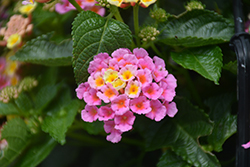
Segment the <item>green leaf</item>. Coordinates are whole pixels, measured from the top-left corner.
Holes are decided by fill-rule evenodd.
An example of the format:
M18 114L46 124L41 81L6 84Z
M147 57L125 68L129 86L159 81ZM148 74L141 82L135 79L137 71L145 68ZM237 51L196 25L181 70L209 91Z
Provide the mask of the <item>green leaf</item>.
M227 20L220 15L212 11L206 10L196 10L194 9L183 14L178 17L171 20L163 23L159 25L159 29L161 33L158 38L160 42L162 42L167 45L176 46L194 47L221 43L228 42L234 33L234 25L230 24Z
M96 135L100 133L100 132L104 132L104 131L103 127L104 123L100 121L96 121L92 123L86 122L83 121L83 129L85 129L88 133L92 135Z
M16 115L21 114L19 110L17 109L19 108L15 108L17 107L11 103L6 103L0 102L0 115L5 115L18 114Z
M72 41L70 40L66 40L62 42L59 44L57 44L51 41L50 40L52 36L52 33L48 33L50 34L42 35L30 41L29 41L13 56L10 58L13 60L38 64L49 66L66 66L71 65L72 53Z
M41 134L44 136L39 135L34 139L33 139L31 144L30 145L24 152L23 156L20 157L16 163L15 161L15 167L29 167L36 166L45 159L54 148L56 146L57 142L52 138L48 135Z
M231 72L236 75L237 73L237 60L233 62L231 61L223 66L223 69L225 69Z
M221 69L223 65L222 61L222 57L223 55L220 48L217 46L206 46L204 47L196 48L184 50L183 52L177 53L171 52L171 56L174 61L182 66L187 69L193 70L197 72L203 76L203 77L208 79L212 81L216 84L220 84L218 82L221 75Z
M68 128L73 122L78 110L80 106L80 104L78 100L72 100L67 103L58 103L53 110L53 111L48 112L48 113L43 122L41 127L43 131L49 133L51 136L52 137L61 144L65 144L66 140L65 141L66 133Z
M20 94L19 95L17 99L15 99L15 103L18 108L24 113L26 113L30 111L33 107L32 101L30 97L24 92L23 92Z
M18 118L14 118L6 123L3 127L1 139L6 139L8 144L7 148L2 150L1 151L0 161L1 167L5 167L7 166L15 160L17 156L21 154L21 153L25 148L27 146L28 142L29 135L27 126L26 125L22 119Z
M88 67L90 61L92 61L93 57L99 53L104 52L111 53L115 50L122 47L125 48L130 48L132 43L132 36L128 26L123 23L113 19L101 17L101 16L93 12L89 11L83 11L76 17L73 23L73 29L72 33L73 37L73 64L76 82L79 84L85 81L89 75L87 71Z
M179 156L190 164L196 166L214 166L212 167L220 166L218 161L212 153L204 151L198 141L198 137L208 135L212 132L213 125L209 119L207 113L206 115L203 111L196 107L191 105L187 100L181 99L176 98L176 100L178 111L177 115L173 118L166 118L160 122L153 122L149 127L146 136L145 135L146 141L146 149L151 150L158 149L164 147L169 147Z
M215 151L219 152L222 151L222 146L227 139L235 133L236 133L237 129L237 116L235 115L231 115L231 111L232 103L235 100L233 95L231 94L225 94L215 97L211 98L205 101L205 105L209 106L210 110L209 117L210 115L211 120L213 120L215 125L212 133L209 137L208 135L208 141Z
M157 167L190 167L192 166L185 161L179 156L174 153L174 152L169 149L168 150L164 152L159 161L157 165Z
M59 87L59 85L47 85L43 87L37 92L38 93L34 96L36 97L34 102L35 104L35 108L39 110L41 110L45 108L51 101L56 95L58 91Z

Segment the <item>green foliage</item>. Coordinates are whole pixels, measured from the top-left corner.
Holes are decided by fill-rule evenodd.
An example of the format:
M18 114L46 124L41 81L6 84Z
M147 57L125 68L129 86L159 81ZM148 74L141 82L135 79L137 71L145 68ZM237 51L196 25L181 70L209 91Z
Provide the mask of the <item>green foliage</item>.
M215 151L219 152L222 151L222 146L227 139L236 132L237 128L237 119L236 115L231 115L231 111L232 103L234 100L234 96L231 94L224 94L226 95L222 95L208 99L205 103L210 108L210 112L209 114L210 118L214 121L214 128L212 134L208 136L208 141Z
M202 148L197 139L201 136L206 136L210 134L213 128L213 123L209 119L208 115L198 108L192 105L187 101L183 99L176 99L177 106L178 108L178 112L177 116L173 119L167 118L158 123L152 123L149 127L148 131L145 136L146 140L146 147L148 150L152 150L164 147L170 147L177 155L181 157L188 163L195 166L220 166L218 161L215 156L211 153L205 152Z
M94 12L88 11L87 12L83 11L76 17L73 23L73 29L72 33L73 37L73 64L76 82L78 84L79 84L85 81L89 75L87 71L88 67L90 61L92 61L94 56L102 52L106 52L110 54L112 52L116 49L124 47L125 48L131 48L132 37L131 32L126 24L109 18L104 18Z
M72 41L70 40L66 40L60 43L61 44L57 44L54 42L50 41L51 37L52 37L52 33L48 33L50 34L42 35L26 43L26 45L21 49L13 56L10 58L13 60L31 63L44 65L49 66L66 66L71 65L72 53Z
M174 53L173 51L171 54L172 59L177 63L184 67L184 68L196 71L204 77L212 81L216 84L218 84L219 79L221 75L221 69L223 65L222 62L222 57L223 55L220 48L217 46L207 46L209 47L204 47L189 49L185 50L182 52Z
M159 161L157 165L157 167L190 167L192 166L185 161L179 156L174 153L174 152L169 149L165 151Z
M47 115L42 124L42 130L50 134L51 136L52 137L61 144L65 144L66 140L65 139L68 128L73 122L79 108L79 101L75 100L71 100L70 102L64 103L57 102L56 107L54 110L55 111L48 111Z
M15 167L29 167L36 166L48 156L48 155L54 148L57 143L57 142L48 135L44 134L40 134L42 135L37 135L30 143L26 149L24 150L25 154L19 158L18 159L15 163Z
M4 115L15 114L20 114L20 110L19 112L18 108L16 108L14 104L8 104L1 102L0 103L0 115Z
M206 10L199 10L195 9L187 12L181 15L166 22L162 23L158 27L161 33L158 38L160 42L162 42L167 45L174 46L196 47L200 46L216 44L228 42L234 33L234 27L224 18L220 15L212 11Z
M14 118L6 123L3 128L2 133L1 139L6 139L6 140L8 144L6 149L1 150L1 154L0 161L1 167L6 167L14 161L17 156L21 154L21 153L25 148L27 146L29 137L30 137L28 128L27 127L23 120L19 118Z

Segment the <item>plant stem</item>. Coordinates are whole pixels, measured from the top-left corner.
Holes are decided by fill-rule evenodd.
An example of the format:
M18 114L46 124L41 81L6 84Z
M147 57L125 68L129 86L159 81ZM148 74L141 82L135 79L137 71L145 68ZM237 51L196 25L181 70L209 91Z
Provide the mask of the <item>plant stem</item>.
M139 14L138 16L139 10L139 6L137 3L133 8L133 12L134 26L135 35L136 41L137 46L140 47L140 39L138 38L139 30Z
M84 11L78 4L75 0L67 0L80 12Z
M111 10L111 14L112 12L115 17L116 19L117 20L121 22L124 22L120 14L118 7L111 5L110 10Z

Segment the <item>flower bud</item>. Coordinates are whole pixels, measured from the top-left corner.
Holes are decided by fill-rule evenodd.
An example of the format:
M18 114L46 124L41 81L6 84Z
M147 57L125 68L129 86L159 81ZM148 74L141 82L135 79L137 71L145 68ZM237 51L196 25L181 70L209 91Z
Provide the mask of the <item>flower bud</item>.
M186 10L191 11L193 9L198 9L203 10L205 7L205 5L198 1L194 0L193 0L189 2L187 2L189 3L185 6Z
M150 16L154 19L160 22L162 22L166 21L170 14L166 13L166 11L164 9L156 7L158 6L156 5L155 4L153 8L150 12Z
M156 35L157 37L160 33L156 28L152 27L148 26L150 27L146 27L141 30L138 36L142 39L143 42L152 41L156 39Z

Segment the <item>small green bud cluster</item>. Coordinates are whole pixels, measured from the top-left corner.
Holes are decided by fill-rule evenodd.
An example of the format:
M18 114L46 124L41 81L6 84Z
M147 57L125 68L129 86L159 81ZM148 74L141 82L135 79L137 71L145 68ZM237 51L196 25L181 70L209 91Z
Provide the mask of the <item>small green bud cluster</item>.
M38 85L37 79L36 81L35 79L31 77L27 77L23 79L19 84L20 85L14 86L8 86L2 89L0 93L0 101L4 102L2 103L7 103L12 99L16 99L22 91L28 91L32 89L34 87Z
M99 3L96 5L101 5L99 6L110 8L110 3L107 2L107 0L95 0Z
M155 4L153 8L150 12L150 17L160 22L162 22L166 21L170 14L167 13L164 9L156 7L158 6L156 5Z
M156 39L156 35L157 36L161 33L154 27L149 26L144 28L143 28L138 35L141 39L142 37L142 41L145 42L150 41L154 41Z
M198 1L194 0L193 0L189 2L187 2L189 3L185 6L186 10L191 11L193 9L199 9L203 10L205 7L205 5Z
M37 79L36 81L35 79L31 77L27 77L23 79L20 83L18 87L19 92L24 91L28 91L32 89L34 87L38 85Z
M36 134L38 133L40 128L39 128L42 122L43 122L43 118L40 116L33 116L35 117L27 118L26 117L25 122L29 128L32 134Z
M0 101L2 101L4 103L8 103L11 99L15 99L17 98L19 94L18 90L16 86L8 86L4 88L3 88L0 93Z

